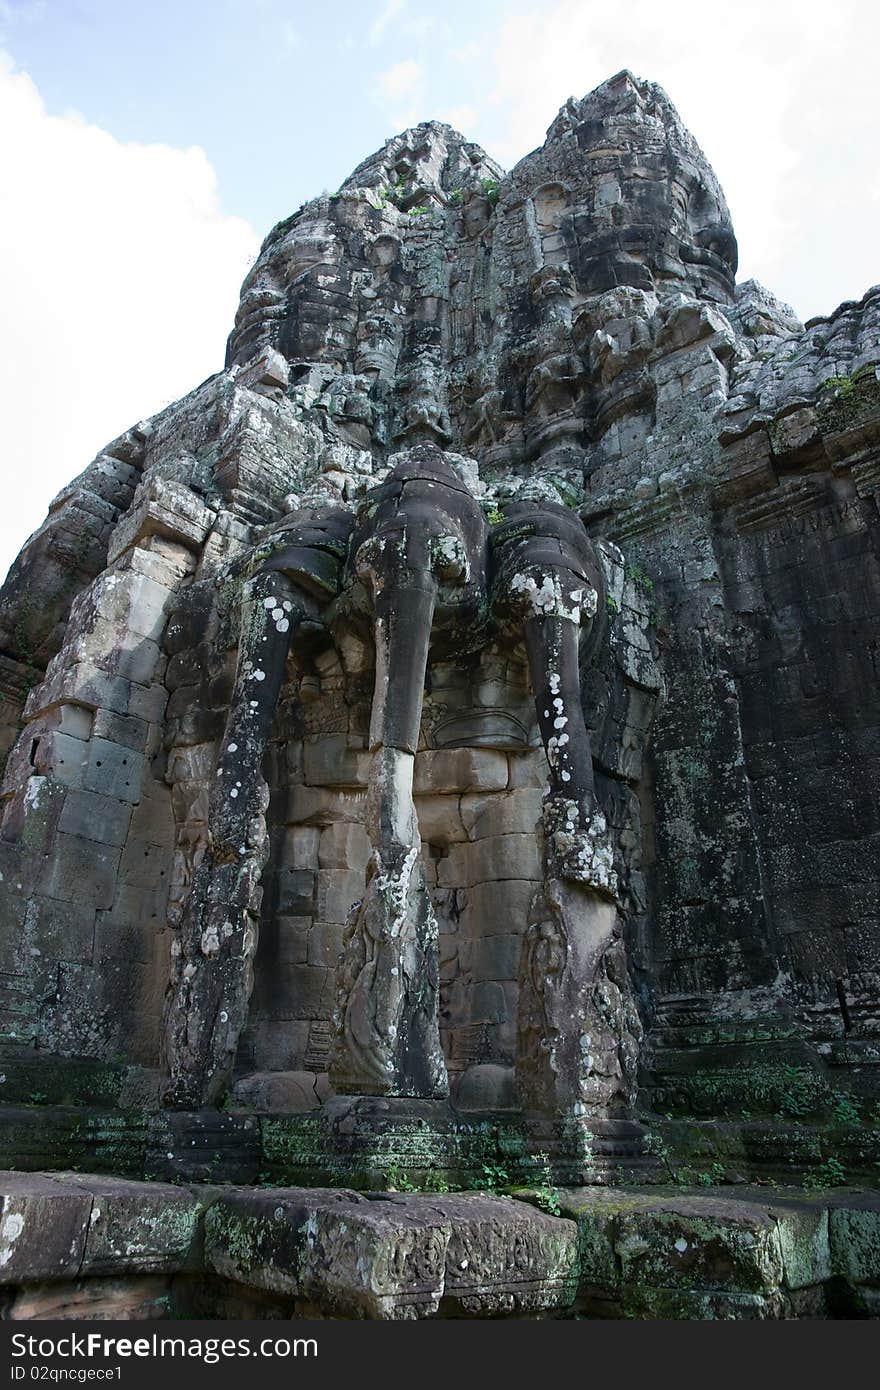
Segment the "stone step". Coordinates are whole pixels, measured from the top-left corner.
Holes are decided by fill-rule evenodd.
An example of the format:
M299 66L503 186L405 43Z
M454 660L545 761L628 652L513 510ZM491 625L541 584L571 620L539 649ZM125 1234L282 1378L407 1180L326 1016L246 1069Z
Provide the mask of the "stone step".
M345 1188L246 1188L146 1183L98 1175L0 1172L0 1277L6 1318L89 1318L100 1305L103 1316L137 1318L179 1315L186 1307L228 1309L231 1290L252 1316L314 1316L389 1320L438 1317L612 1317L716 1319L877 1316L880 1311L880 1193L869 1191L721 1188L695 1192L639 1187L522 1190L512 1197L487 1192L447 1193L356 1192Z

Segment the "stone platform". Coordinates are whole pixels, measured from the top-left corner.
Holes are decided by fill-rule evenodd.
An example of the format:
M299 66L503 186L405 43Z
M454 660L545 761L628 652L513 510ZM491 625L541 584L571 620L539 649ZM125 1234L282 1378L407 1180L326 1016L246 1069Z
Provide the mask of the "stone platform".
M42 1087L28 1104L21 1084L0 1108L0 1167L31 1172L79 1170L150 1181L328 1186L373 1190L403 1185L422 1191L475 1189L489 1181L499 1185L622 1185L741 1183L790 1185L845 1184L874 1188L880 1161L880 1129L869 1112L863 1119L799 1118L784 1115L713 1119L650 1115L590 1121L575 1127L526 1120L520 1113L459 1111L447 1103L372 1097L333 1097L309 1113L283 1113L249 1109L166 1110L151 1097L125 1103L91 1104L76 1100L75 1074L62 1083L60 1071L45 1068L30 1074Z
M254 1188L133 1182L94 1174L0 1173L0 1298L5 1319L336 1318L392 1320L440 1317L751 1319L874 1317L880 1309L880 1193L718 1187L695 1191L639 1187L517 1190L513 1195L491 1192L443 1193L359 1192L343 1188Z

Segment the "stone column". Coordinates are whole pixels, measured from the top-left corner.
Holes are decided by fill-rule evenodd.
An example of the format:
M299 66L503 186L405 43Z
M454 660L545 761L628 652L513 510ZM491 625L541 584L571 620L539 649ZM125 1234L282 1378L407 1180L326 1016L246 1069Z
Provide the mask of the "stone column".
M337 1093L443 1099L449 1090L439 1036L439 970L438 931L421 859L421 841L412 795L414 757L418 744L425 676L437 585L429 569L414 569L409 563L407 534L404 529L394 536L371 537L358 552L358 575L371 589L375 610L376 678L370 730L372 764L367 804L367 828L373 846L364 898L352 908L345 932L337 1001L336 1036L329 1077Z
M182 919L172 944L171 978L167 993L163 1052L167 1079L163 1094L164 1104L180 1109L218 1103L227 1090L253 984L252 965L257 943L262 874L269 852L265 816L269 792L262 775L263 755L283 680L291 637L304 613L293 585L282 573L263 570L245 583L242 598L241 633L234 691L211 790L207 841L197 857Z
M502 625L519 625L524 637L536 700L536 713L551 771L544 807L544 883L532 902L521 955L518 1010L517 1085L526 1116L534 1120L562 1121L604 1116L625 1106L633 1084L640 1028L630 992L617 903L618 884L606 821L595 796L590 740L582 705L578 654L580 627L593 621L602 595L601 572L585 532L575 518L537 502L530 513L525 504L509 510L495 543L500 558L493 608Z

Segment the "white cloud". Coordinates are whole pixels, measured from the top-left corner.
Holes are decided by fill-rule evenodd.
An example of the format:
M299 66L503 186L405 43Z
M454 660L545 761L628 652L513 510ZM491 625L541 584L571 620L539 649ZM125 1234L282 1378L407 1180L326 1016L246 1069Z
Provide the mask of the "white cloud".
M0 529L0 569L4 571L29 533L42 521L49 499L91 460L100 447L135 422L183 394L222 366L225 339L233 320L241 280L258 248L258 238L245 221L221 213L214 170L201 149L122 143L79 115L49 116L31 79L0 53L0 195L0 289L6 348L0 391L7 483Z
M424 70L421 63L413 59L404 59L377 75L377 90L382 98L395 100L414 96L421 90L424 80Z
M368 40L371 46L377 46L381 41L387 28L406 8L406 0L387 0L387 2L372 23L368 32Z
M452 55L459 63L470 63L475 61L483 55L483 49L480 43L473 41L453 51Z
M467 138L471 138L470 133L478 120L478 113L476 107L469 105L462 105L447 108L441 104L436 114L435 119L444 121L457 130Z
M378 74L375 86L375 96L385 106L389 121L395 132L408 128L425 119L424 110L425 73L423 65L412 57L400 61Z
M301 36L295 25L291 21L287 20L282 22L281 29L281 39L282 45L285 49L290 50L297 48L300 44L301 40Z
M876 216L866 216L866 181L876 170L876 54L880 40L880 9L861 0L838 0L833 7L819 0L741 0L735 6L706 8L705 0L627 0L626 5L609 7L604 0L559 0L523 11L504 22L491 45L490 98L495 118L485 120L479 133L490 153L509 166L540 143L556 111L571 94L578 98L625 66L664 87L705 151L727 193L741 249L741 279L755 274L806 316L831 310L843 297L855 297L880 277Z

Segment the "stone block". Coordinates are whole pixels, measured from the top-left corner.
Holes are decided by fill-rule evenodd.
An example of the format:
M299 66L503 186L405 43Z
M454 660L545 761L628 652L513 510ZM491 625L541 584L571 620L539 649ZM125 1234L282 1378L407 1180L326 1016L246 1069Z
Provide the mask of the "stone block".
M363 825L366 809L366 792L364 788L342 792L302 785L294 785L290 791L286 816L287 825L307 824L323 826L339 820L353 821Z
M191 551L180 545L154 536L146 539L143 545L136 546L129 551L126 560L128 568L136 574L143 575L168 590L176 590L195 568L196 561Z
M111 847L89 839L59 832L54 841L53 852L41 883L41 893L57 900L108 909L113 904L121 850L117 847Z
M462 934L478 937L524 931L528 924L529 910L537 885L530 880L512 879L494 883L476 884L466 890L466 900L459 919L459 928Z
M164 719L169 696L165 686L158 682L147 686L135 684L131 686L129 700L129 711L132 715L143 719L152 725L161 724Z
M280 1024L275 1019L254 1018L243 1039L242 1054L250 1054L254 1065L261 1070L276 1072L302 1069L309 1038L309 1021L305 1019L289 1019Z
M2 1206L0 1210L0 1283L8 1285L74 1277L78 1272L83 1257L93 1199L88 1191L42 1174L4 1173L0 1179Z
M350 1194L326 1189L303 1190L289 1189L281 1196L279 1192L227 1194L210 1208L205 1217L205 1265L209 1271L252 1287L295 1295L301 1292L301 1268L305 1254L307 1226L314 1225L316 1206L323 1201L329 1206L343 1202Z
M122 846L127 836L132 814L131 802L88 791L70 790L66 798L58 826L62 831L113 846Z
M123 714L128 712L131 683L121 675L111 673L92 660L76 661L64 647L61 653L50 663L45 680L30 692L24 708L24 719L29 719L60 704L73 703L92 710L102 708Z
M299 916L311 916L313 912L316 874L312 870L300 869L281 869L278 874L278 912L284 915Z
M509 758L509 780L508 785L511 790L524 789L538 789L543 793L547 791L549 783L549 766L543 748L523 754L511 754Z
M156 922L118 921L119 912L112 910L98 913L94 929L94 960L120 960L150 965L155 958L159 933Z
M86 741L91 735L93 720L93 712L81 706L70 704L62 704L53 709L49 717L54 720L60 733Z
M455 1104L460 1110L481 1112L516 1109L519 1103L516 1088L514 1067L489 1063L472 1065L459 1076L455 1091Z
M507 1005L504 992L499 982L476 981L470 989L468 1014L471 1023L500 1023L507 1018Z
M274 916L272 925L263 929L261 933L260 950L264 955L288 964L306 964L308 957L308 938L313 919L309 916Z
M37 741L32 739L30 754L36 772L62 782L70 788L81 788L85 783L89 754L89 744L78 737L72 737L59 731L42 734Z
M835 1195L829 1211L829 1231L830 1253L833 1271L853 1285L880 1287L880 1197L875 1193Z
M307 961L309 965L323 966L335 970L342 952L344 926L341 924L316 921L309 931Z
M242 386L263 386L286 391L289 384L290 370L287 360L275 349L267 347L241 369L238 380Z
M475 884L514 879L527 879L540 880L541 870L537 842L534 835L516 834L503 834L464 844L452 845L449 854L438 862L438 881L441 887L471 886Z
M466 839L466 835L459 811L459 795L420 795L414 798L420 833L422 840L435 845L445 846Z
M320 827L310 826L294 826L288 828L285 833L280 856L280 863L285 868L315 870L318 866L318 850L322 833Z
M178 1272L195 1263L197 1235L206 1199L183 1187L161 1183L141 1183L110 1177L90 1176L79 1180L93 1198L81 1270L83 1276L93 1276L121 1272L129 1273L163 1271Z
M316 877L315 914L321 921L332 923L344 923L354 902L359 900L364 896L364 873L347 870L320 870Z
M100 709L95 711L92 732L94 736L141 752L145 750L150 726L146 720L132 715L119 715L107 710Z
M159 795L145 795L133 808L131 827L132 835L156 845L172 848L175 840L175 825L170 792L165 788L158 786L154 789Z
M272 1072L259 1072L238 1079L233 1086L232 1094L234 1103L260 1113L279 1114L300 1114L319 1109L322 1099L318 1091L318 1075L313 1072L302 1070L276 1073Z
M510 981L518 979L522 939L521 935L499 935L473 939L469 944L471 948L470 967L475 980Z
M107 919L123 927L133 922L143 923L153 931L157 931L164 922L168 907L168 895L171 889L171 871L158 879L157 883L126 883L120 878Z
M88 963L92 961L95 941L95 907L83 906L73 901L62 903L55 899L34 896L28 904L25 917L26 939L30 950L37 951L44 962L62 961Z
M289 1004L283 1010L286 1017L302 1019L329 1019L333 1010L335 986L335 972L320 966L306 964L289 966L284 973Z
M496 791L506 789L508 780L507 754L498 750L471 748L424 750L416 754L414 772L414 793L418 795L480 791Z
M486 795L470 794L462 797L460 805L461 818L469 839L479 840L492 836L511 834L525 834L534 836L541 827L543 796L541 788L529 787L503 793Z
M170 877L170 855L168 849L131 835L128 840L123 851L120 864L120 883L155 891L161 889Z
M154 535L164 537L196 552L204 542L217 514L205 506L189 488L170 480L154 478L145 488L138 490L134 506L117 525L111 536L108 553L108 562L112 563L127 550Z
M88 628L73 633L65 644L64 652L67 662L83 665L93 663L110 674L146 685L151 681L159 663L160 649L157 643L134 632L121 623L112 622L102 617L96 617Z
M85 606L80 616L83 621L99 619L113 627L139 637L159 643L165 626L169 605L173 596L170 589L141 573L118 569L105 572L92 586L85 597Z
M773 1295L783 1286L783 1262L776 1220L764 1204L735 1199L716 1193L697 1196L637 1193L605 1189L597 1194L587 1188L559 1193L563 1213L578 1219L584 1241L583 1280L588 1283L608 1285L612 1280L626 1290L649 1289L686 1292L713 1291L736 1295Z
M524 1205L485 1195L398 1195L381 1204L344 1190L288 1189L273 1193L225 1194L206 1215L206 1265L217 1274L265 1290L305 1295L327 1315L397 1320L436 1316L442 1303L458 1315L497 1316L504 1312L524 1315L569 1307L577 1287L577 1228L574 1222L551 1217Z
M326 827L321 833L317 856L318 865L323 869L347 869L360 874L364 872L372 851L372 846L368 835L362 826L352 822L339 822Z
M369 778L370 754L363 749L349 746L348 736L344 734L333 734L303 744L303 779L307 786L328 787L366 787Z
M140 799L144 760L143 755L128 747L99 738L92 738L88 745L88 759L83 776L83 786L87 790L134 803Z
M829 1239L829 1213L819 1204L798 1200L787 1203L783 1192L778 1200L768 1200L768 1208L776 1221L783 1268L783 1282L786 1289L792 1291L810 1288L823 1284L833 1276Z

